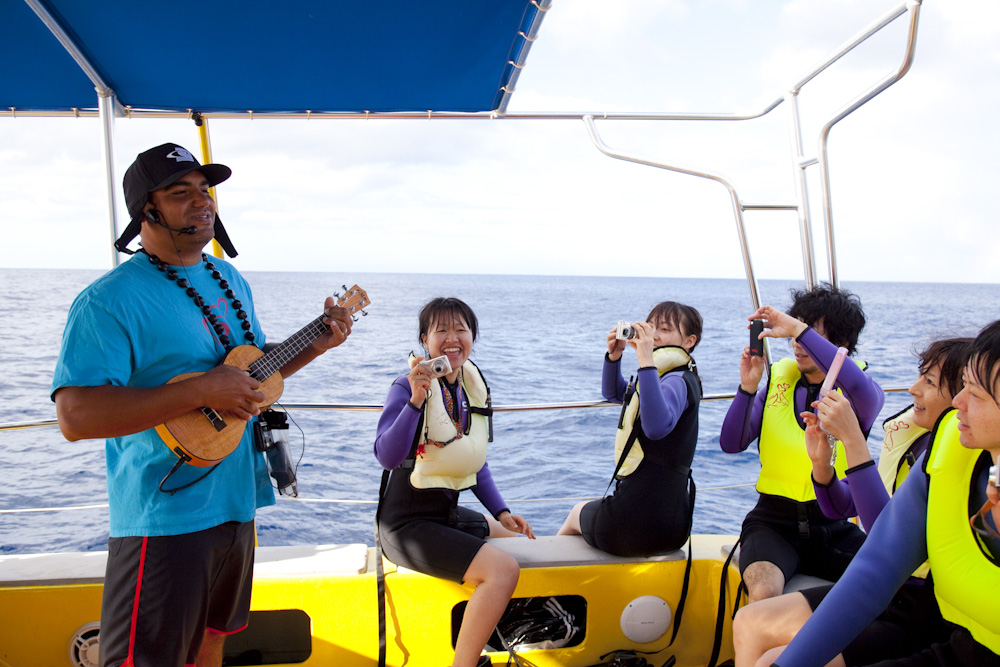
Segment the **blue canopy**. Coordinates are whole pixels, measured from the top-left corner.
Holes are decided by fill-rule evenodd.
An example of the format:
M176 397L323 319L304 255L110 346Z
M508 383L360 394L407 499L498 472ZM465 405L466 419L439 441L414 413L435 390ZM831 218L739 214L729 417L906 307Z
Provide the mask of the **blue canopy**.
M9 63L0 69L0 110L55 112L97 109L96 86L110 89L120 104L136 110L254 113L375 113L415 111L486 112L497 110L531 43L526 37L536 30L542 12L532 0L389 0L344 2L339 0L171 0L0 0L0 33ZM83 64L79 64L54 34L61 31ZM39 15L51 20L52 30Z

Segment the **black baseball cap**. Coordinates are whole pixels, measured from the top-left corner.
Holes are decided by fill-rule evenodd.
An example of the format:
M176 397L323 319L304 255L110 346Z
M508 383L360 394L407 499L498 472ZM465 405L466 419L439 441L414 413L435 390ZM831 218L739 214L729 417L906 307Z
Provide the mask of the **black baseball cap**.
M139 154L124 176L123 183L126 202L130 216L130 222L114 245L121 252L134 254L125 247L139 234L144 216L143 210L151 192L167 187L192 171L200 171L206 178L210 186L214 186L228 179L232 172L229 167L219 164L201 165L190 151L174 143L166 143ZM217 213L214 227L215 238L229 256L234 258L237 254Z

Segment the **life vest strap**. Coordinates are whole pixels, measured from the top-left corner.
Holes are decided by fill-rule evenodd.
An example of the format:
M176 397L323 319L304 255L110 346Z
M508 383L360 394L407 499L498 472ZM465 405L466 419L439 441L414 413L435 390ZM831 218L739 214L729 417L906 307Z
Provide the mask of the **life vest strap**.
M471 429L471 415L478 415L486 417L488 422L488 435L487 442L493 442L494 437L493 430L493 410L491 403L488 397L488 405L485 407L478 407L466 404L466 407L470 416L467 426L464 433L468 435Z
M799 536L804 539L808 539L810 534L810 528L808 512L805 503L798 503L796 509L797 509L798 525Z

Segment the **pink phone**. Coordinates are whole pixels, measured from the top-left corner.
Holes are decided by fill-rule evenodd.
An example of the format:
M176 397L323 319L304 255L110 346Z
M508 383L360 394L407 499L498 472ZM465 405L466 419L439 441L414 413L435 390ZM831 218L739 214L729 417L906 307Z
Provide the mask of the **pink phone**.
M837 352L818 394L817 401L822 401L831 389L832 390L840 371L849 351L843 347L839 347Z

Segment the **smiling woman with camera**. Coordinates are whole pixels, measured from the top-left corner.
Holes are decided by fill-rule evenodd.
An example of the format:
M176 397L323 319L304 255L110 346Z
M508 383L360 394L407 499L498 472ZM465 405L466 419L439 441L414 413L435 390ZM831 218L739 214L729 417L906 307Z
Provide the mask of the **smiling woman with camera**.
M644 556L676 550L682 546L690 533L694 499L694 484L690 474L698 433L698 411L702 385L690 354L701 339L702 319L697 309L667 300L654 307L645 321L620 324L608 333L601 391L605 399L623 403L615 443L615 492L611 496L575 505L559 531L559 535L582 534L588 544L612 554L622 556ZM634 383L625 381L621 372L621 358L627 344L636 350L639 366Z
M435 298L424 306L419 315L419 338L427 357L411 357L411 372L396 379L389 391L377 430L374 454L385 470L377 518L379 542L387 558L394 563L436 577L474 586L456 642L454 667L473 667L477 661L514 591L519 575L519 565L511 555L486 543L485 538L520 535L535 538L529 523L521 517L511 514L496 487L486 461L487 444L492 438L490 391L477 366L469 360L478 327L477 318L469 306L457 298ZM492 514L492 518L458 505L459 492L469 488Z

